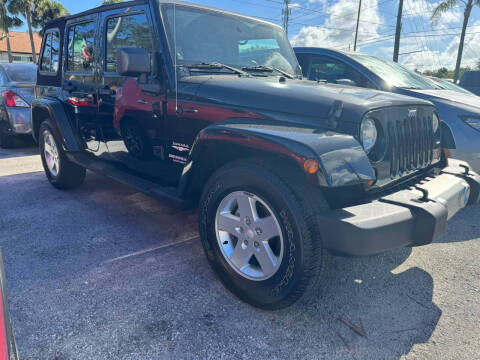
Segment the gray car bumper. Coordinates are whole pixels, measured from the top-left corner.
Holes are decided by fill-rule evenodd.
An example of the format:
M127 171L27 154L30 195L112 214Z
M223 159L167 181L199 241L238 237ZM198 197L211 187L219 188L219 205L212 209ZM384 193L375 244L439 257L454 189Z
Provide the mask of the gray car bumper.
M336 210L321 219L322 224L322 238L327 249L343 254L356 256L369 255L400 247L425 245L436 241L444 234L447 221L462 208L479 201L480 185L480 176L470 170L467 176L465 167L466 163L451 159L447 167L436 177L427 179L417 186L423 189L423 192L413 188L399 191L362 205L358 205Z

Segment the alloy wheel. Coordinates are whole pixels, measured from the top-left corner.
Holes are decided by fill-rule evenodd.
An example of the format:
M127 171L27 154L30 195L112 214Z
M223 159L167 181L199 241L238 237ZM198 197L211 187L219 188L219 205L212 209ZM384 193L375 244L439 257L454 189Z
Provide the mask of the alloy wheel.
M225 196L217 209L215 221L215 229L217 240L223 256L230 266L239 274L248 279L256 281L266 280L274 275L278 270L282 261L284 246L283 236L279 222L274 213L264 200L258 196L244 191L236 191Z

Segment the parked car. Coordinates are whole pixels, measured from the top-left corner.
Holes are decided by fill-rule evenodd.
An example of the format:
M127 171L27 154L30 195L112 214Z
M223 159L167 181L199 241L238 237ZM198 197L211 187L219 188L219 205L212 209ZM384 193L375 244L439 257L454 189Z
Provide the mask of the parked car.
M455 84L451 79L446 79L429 76L425 77L431 80L437 85L442 88L446 90L451 90L459 92L464 94L475 95L475 94L460 86Z
M305 294L314 294L315 282L323 277L328 252L352 255L368 255L399 247L423 245L433 241L443 234L447 220L461 208L479 201L480 179L466 163L447 159L442 154L440 123L435 107L429 102L405 96L343 86L327 85L301 80L299 64L282 28L264 21L225 11L191 4L152 0L112 4L47 23L39 61L59 65L39 70L35 99L32 103L33 135L39 141L40 153L47 178L56 188L67 189L81 185L87 168L132 186L141 191L184 208L198 207L200 236L208 260L225 286L242 299L260 308L273 309L288 306ZM50 45L59 49L59 61L53 61Z
M295 51L302 67L304 76L312 80L346 84L397 93L412 96L430 101L438 108L440 118L443 122L444 144L452 157L467 161L475 171L480 171L480 99L477 95L463 94L456 91L448 90L432 81L394 62L363 54L355 53L348 53L329 49L317 48L296 48Z
M464 88L477 95L480 95L480 70L475 70L477 71L468 71L464 72L459 82L459 85Z
M4 148L12 145L14 137L27 135L31 138L30 104L34 97L34 87L36 82L37 70L37 66L33 64L2 64L0 66L0 91L2 96L0 98L0 147Z

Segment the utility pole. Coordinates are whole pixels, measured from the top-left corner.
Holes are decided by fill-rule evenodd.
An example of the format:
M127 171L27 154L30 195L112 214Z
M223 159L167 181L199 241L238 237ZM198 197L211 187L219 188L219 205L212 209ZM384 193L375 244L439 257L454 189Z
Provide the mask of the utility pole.
M291 13L290 2L290 0L284 0L284 9L282 10L283 20L283 27L288 37L289 18Z
M396 27L395 40L394 47L393 60L394 62L398 62L399 53L400 41L400 37L402 25L402 21L403 5L403 0L399 0L399 6L398 10Z
M362 0L359 0L359 4L358 11L356 27L355 37L354 44L354 52L356 51L357 45L358 33L360 18L361 8Z

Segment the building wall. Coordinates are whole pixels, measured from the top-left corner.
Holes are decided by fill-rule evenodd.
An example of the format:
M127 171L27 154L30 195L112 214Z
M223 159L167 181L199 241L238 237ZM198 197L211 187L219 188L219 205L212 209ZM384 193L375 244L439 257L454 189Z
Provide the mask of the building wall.
M12 53L13 61L15 63L31 63L33 62L32 55L21 53ZM0 62L7 62L9 61L7 52L0 52Z

